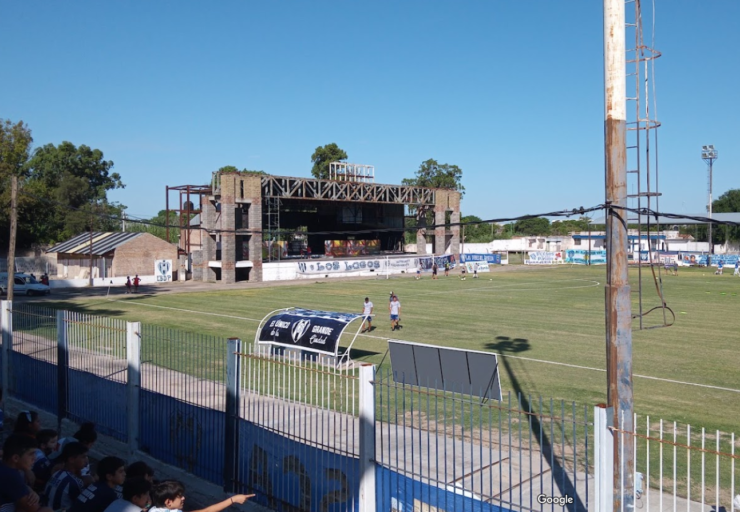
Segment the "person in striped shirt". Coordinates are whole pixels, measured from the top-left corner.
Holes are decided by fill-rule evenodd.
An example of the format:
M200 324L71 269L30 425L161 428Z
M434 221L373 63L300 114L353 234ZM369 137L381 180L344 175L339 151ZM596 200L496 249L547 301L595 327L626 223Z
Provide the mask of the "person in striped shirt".
M8 437L3 445L3 457L0 463L0 512L52 512L47 508L40 508L40 497L28 487L24 478L24 472L30 471L35 458L36 444L35 440L27 436L15 434Z
M97 471L98 481L90 485L83 490L72 505L69 512L100 512L107 508L114 500L122 498L122 487L127 475L124 461L118 457L111 456L101 459L97 465Z
M38 447L34 464L32 470L35 477L35 481L33 485L34 490L42 493L51 476L52 470L52 462L49 456L57 449L58 441L58 433L52 429L42 429L36 435Z
M153 487L151 492L152 506L148 512L181 512L185 502L185 489L181 482L174 480L166 480ZM192 512L220 512L234 504L242 504L248 499L254 496L254 494L247 495L239 494L231 497L223 501Z
M68 442L63 449L59 460L63 465L62 469L54 473L45 490L46 502L53 511L70 508L84 487L81 472L89 463L87 447L80 442Z
M150 503L150 492L153 484L141 476L134 478L127 478L123 485L122 498L113 501L103 512L139 512L146 511Z

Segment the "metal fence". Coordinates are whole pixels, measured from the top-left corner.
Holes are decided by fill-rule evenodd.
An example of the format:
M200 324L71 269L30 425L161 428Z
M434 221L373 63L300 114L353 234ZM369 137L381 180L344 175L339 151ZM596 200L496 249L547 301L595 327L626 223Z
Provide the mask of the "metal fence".
M32 404L45 411L55 413L58 409L58 395L55 391L58 386L57 358L58 354L57 340L58 336L57 315L56 310L25 304L14 304L12 311L12 351L9 355L9 394Z
M419 387L394 382L389 372L376 379L376 418L380 432L376 456L382 475L377 483L378 495L389 501L382 509L440 510L550 510L554 503L543 501L543 497L571 497L568 510L587 510L589 506L589 472L592 423L587 410L572 403L536 400L531 397L505 395L502 402L481 399L471 389Z
M326 510L330 504L342 504L336 510L358 510L357 496L359 485L358 475L360 446L358 367L353 364L337 369L333 358L297 351L285 351L264 345L249 345L239 354L241 390L239 436L239 465L236 477L237 489L259 493L257 502L276 510Z
M121 440L127 440L126 400L127 362L127 324L122 320L67 311L57 311L59 331L59 370L65 373L59 383L61 405L66 417L77 422L92 421L100 432Z
M634 431L625 430L623 420L619 429L613 429L622 446L633 447L635 458L635 507L645 510L690 510L703 511L712 506L714 511L725 510L729 512L740 510L740 505L735 498L740 489L740 472L736 472L736 465L740 465L740 456L736 452L736 438L734 433L724 433L716 430L694 429L689 425L652 419L648 416L642 417L634 415Z
M184 332L178 330L149 325L142 325L140 335L141 340L140 393L140 449L159 459L185 469L212 482L223 484L224 450L223 443L216 441L223 438L224 431L226 339Z

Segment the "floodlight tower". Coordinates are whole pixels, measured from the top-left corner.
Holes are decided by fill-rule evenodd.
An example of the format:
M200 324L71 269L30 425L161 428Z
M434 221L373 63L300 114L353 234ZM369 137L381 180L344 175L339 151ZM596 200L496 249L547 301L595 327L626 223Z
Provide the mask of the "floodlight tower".
M714 147L714 145L704 145L702 148L702 158L708 165L708 204L707 209L710 220L712 219L712 192L713 170L713 163L718 157L718 152ZM709 254L713 254L712 229L713 228L711 221L708 225Z

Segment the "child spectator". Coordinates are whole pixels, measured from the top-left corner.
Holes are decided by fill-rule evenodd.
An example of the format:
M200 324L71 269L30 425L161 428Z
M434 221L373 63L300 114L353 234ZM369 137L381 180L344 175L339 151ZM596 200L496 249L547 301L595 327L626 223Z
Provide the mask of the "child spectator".
M77 432L70 438L64 438L60 440L58 450L49 457L52 458L58 458L65 445L70 442L78 442L84 445L90 450L97 440L97 433L94 424L90 422L87 422L82 424ZM90 474L90 470L89 465L82 470L82 475L86 477L86 485L92 483L92 478L89 478ZM55 470L60 468L58 466Z
M10 435L3 445L3 458L0 464L0 510L31 512L50 512L49 508L40 508L39 496L26 485L23 477L23 473L31 470L35 456L36 442L27 436L21 435Z
M126 469L126 479L135 478L142 478L154 484L154 470L150 467L143 461L138 461L129 465Z
M153 507L149 509L149 512L159 512L182 511L185 499L185 492L183 484L178 481L172 480L166 480L154 487L151 493ZM236 503L241 504L254 495L243 495L239 494L223 501L193 512L219 512L227 508Z
M32 470L35 477L34 490L42 492L45 488L47 483L51 476L52 462L49 458L50 454L57 450L58 442L58 435L56 431L52 429L43 429L38 432L36 437L38 444L38 448L36 451L36 456Z
M83 490L71 506L70 512L101 512L117 499L122 499L122 487L127 475L124 461L117 457L110 456L102 459L97 465L97 471L98 481L90 485Z
M41 428L40 419L36 411L21 411L19 414L14 426L14 434L24 435L33 439L36 439L36 434Z
M127 478L123 486L122 499L118 499L112 502L103 512L141 512L147 509L150 503L150 491L153 485L144 478L139 477L135 478Z
M88 454L88 448L80 442L69 442L64 445L60 458L63 465L62 469L54 473L47 486L45 494L48 504L52 510L69 509L80 494L84 486L81 472L89 463Z

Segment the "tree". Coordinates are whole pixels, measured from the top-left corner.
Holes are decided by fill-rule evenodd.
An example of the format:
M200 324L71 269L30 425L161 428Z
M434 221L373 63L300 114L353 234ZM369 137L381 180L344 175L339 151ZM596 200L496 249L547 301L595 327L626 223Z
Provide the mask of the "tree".
M171 243L177 243L180 232L177 227L179 224L178 214L174 212L170 212L169 219L169 240L167 240L167 214L166 210L160 210L157 215L151 218L140 221L133 220L127 221L127 231L134 232L142 232L149 233ZM190 220L196 215L191 213Z
M740 189L730 189L717 198L712 204L712 210L716 213L740 212ZM721 243L722 232L726 241L735 241L740 240L740 228L733 226L724 226L713 230L713 237L716 243Z
M567 235L573 232L582 231L588 231L590 219L587 217L581 217L577 219L557 220L552 223L550 233L556 235Z
M0 224L2 228L0 232L0 244L4 245L9 242L10 225L11 181L15 178L17 185L22 185L22 180L27 171L26 165L28 161L31 145L33 141L30 129L21 121L15 124L8 120L0 120ZM20 204L17 209L20 214L18 217L22 219L25 215ZM21 235L18 240L22 245L25 240ZM22 235L21 229L16 231ZM18 194L17 203L20 197Z
M428 159L422 163L416 173L415 178L407 178L402 180L403 185L408 185L422 187L449 189L456 190L464 196L465 188L461 183L462 177L462 171L457 165L445 164L439 164L435 159Z
M40 216L37 236L41 242L51 242L63 240L91 228L102 231L117 228L118 221L108 217L120 214L123 205L107 202L107 191L125 187L118 173L110 172L114 164L110 161L106 161L102 151L83 145L78 146L66 141L57 146L48 144L36 149L28 165L29 170L26 185L35 192L35 199L40 202L37 206L36 215Z
M491 242L494 238L494 233L498 226L490 223L481 223L479 224L469 224L464 226L465 240L466 243L486 243ZM461 223L476 222L480 222L483 220L478 217L473 215L461 217Z
M517 233L524 235L550 235L550 222L545 218L538 217L529 219L520 220L515 223L514 227Z
M347 154L345 151L338 147L336 143L331 143L321 147L317 147L311 158L313 165L311 172L314 177L318 179L328 179L330 176L330 163L348 159Z

